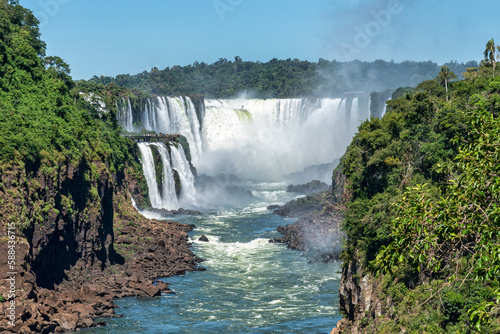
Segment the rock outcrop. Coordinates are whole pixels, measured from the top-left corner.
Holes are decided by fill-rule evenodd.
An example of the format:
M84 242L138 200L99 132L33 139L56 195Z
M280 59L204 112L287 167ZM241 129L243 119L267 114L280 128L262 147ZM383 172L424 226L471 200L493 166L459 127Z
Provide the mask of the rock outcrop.
M367 332L365 327L368 323L376 328L377 324L386 320L388 316L392 316L393 310L393 304L390 298L382 298L382 285L380 277L376 279L368 272L364 271L356 254L349 262L343 264L342 275L339 290L339 310L345 316L330 333L333 334L361 334ZM332 202L337 203L344 203L348 202L352 195L350 188L346 186L346 178L341 168L339 168L334 171L332 179Z
M114 316L114 306L113 299L128 296L154 297L169 292L168 286L156 279L196 270L195 258L189 248L188 233L193 227L185 224L145 219L132 207L130 194L140 194L138 187L139 182L132 174L118 175L111 173L107 165L101 162L75 166L70 163L58 166L44 160L41 167L34 171L18 165L1 166L0 183L0 200L2 208L0 212L0 282L12 277L14 290L5 284L0 285L0 295L6 302L0 302L0 332L5 333L52 333L96 326L95 318ZM16 307L9 319L11 305ZM9 240L15 241L9 248Z
M289 185L287 188L287 192L299 193L308 195L328 190L329 186L325 183L318 180L314 180L305 184L297 185Z
M278 227L277 231L284 236L272 239L271 242L284 243L290 248L304 252L304 255L312 261L319 261L328 262L339 258L341 250L341 240L340 223L342 220L342 208L332 203L329 191L312 196L310 195L287 203L286 205L275 210L274 214L282 215L287 217L298 218L294 223Z
M366 333L366 327L369 322L371 329L376 328L378 324L388 320L394 314L394 307L392 299L383 297L381 278L376 279L369 273L364 273L358 261L354 259L344 266L342 273L341 283L339 289L339 308L344 317L331 332L331 334L337 334L346 333L359 334Z

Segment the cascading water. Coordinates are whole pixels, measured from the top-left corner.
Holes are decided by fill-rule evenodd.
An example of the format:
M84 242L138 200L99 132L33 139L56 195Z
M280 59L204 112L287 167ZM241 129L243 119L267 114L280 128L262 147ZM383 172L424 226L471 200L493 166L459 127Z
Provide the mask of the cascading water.
M170 209L168 210L178 209L180 205L185 205L194 206L196 202L194 184L194 177L190 169L189 163L186 158L183 150L181 146L170 145L170 155L164 143L139 143L144 174L149 188L149 195L152 207L156 209ZM153 152L153 147L158 151L163 166L162 170L163 176L159 178L157 174ZM179 176L181 188L181 195L177 197L175 180L174 175L174 170L176 170ZM163 179L161 186L158 183L158 179Z
M204 148L203 157L196 166L202 173L211 174L222 171L236 175L242 179L265 180L275 180L293 172L300 171L309 166L329 163L342 155L362 120L368 115L367 106L361 105L355 97L351 106L351 118L346 120L346 99L337 98L316 100L298 99L239 100L207 100L203 136ZM241 112L246 112L247 117L242 117Z
M161 208L163 205L162 201L162 197L160 194L158 185L157 180L154 160L152 151L149 144L141 143L139 145L139 149L141 153L141 157L144 175L146 179L148 186L149 196L151 204L154 208Z
M118 112L117 116L118 122L125 130L129 132L133 132L134 131L133 120L133 116L131 104L129 98L121 98L123 106L122 107L118 107Z
M176 147L175 145L170 146L172 166L179 174L181 186L180 200L181 204L196 205L196 191L194 185L194 176L191 170L189 163L181 146Z
M181 134L185 136L189 143L194 164L198 159L202 149L201 134L201 125L194 105L192 101L189 97L156 97L156 99L146 101L142 115L142 124L146 130L153 131L158 133L173 134Z
M380 117L382 118L386 113L387 111L387 103L385 103L383 109L383 110ZM390 98L386 101L388 101L392 100L392 98Z
M360 115L359 114L359 108L358 99L357 97L353 99L352 104L351 110L350 115L351 113L351 118L350 123L351 121L350 128L356 127L355 126L358 124Z
M281 178L285 175L302 170L308 166L329 163L342 155L361 122L369 116L369 103L364 103L361 98L303 99L260 99L205 100L204 115L200 115L190 97L157 97L146 101L141 118L143 127L158 133L178 133L184 135L189 142L193 164L204 174L215 175L222 172L236 175L242 179L269 180ZM127 130L130 126L129 117L123 117L118 120ZM130 112L128 107L119 114Z

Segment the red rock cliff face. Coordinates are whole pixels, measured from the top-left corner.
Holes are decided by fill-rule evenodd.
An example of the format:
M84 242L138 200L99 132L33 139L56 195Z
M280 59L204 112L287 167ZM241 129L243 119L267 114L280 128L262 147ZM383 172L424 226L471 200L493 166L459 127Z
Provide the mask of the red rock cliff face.
M187 232L191 230L192 226L171 222L150 221L138 214L131 204L130 193L138 195L138 180L127 173L120 178L111 173L103 162L75 165L68 164L59 166L44 163L35 173L29 173L21 166L0 166L0 294L6 299L15 295L14 299L0 303L0 332L34 332L47 333L95 326L94 316L113 316L113 298L133 295L144 296L156 296L169 289L165 284L153 284L155 279L197 269L194 257L189 249ZM11 294L10 283L4 283L11 278L16 290ZM15 312L8 309L13 303ZM11 312L15 317L9 318Z

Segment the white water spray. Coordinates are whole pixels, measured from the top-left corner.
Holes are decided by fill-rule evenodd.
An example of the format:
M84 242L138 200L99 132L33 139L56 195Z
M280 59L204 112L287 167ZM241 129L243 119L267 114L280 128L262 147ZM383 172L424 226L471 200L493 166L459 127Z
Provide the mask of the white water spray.
M201 128L194 104L189 97L158 97L154 100L148 99L144 107L144 111L142 115L142 122L145 129L149 131L155 131L156 133L173 134L181 134L186 137L190 145L190 149L194 164L197 161L202 150L201 132Z
M189 163L181 146L177 147L173 145L171 147L172 166L179 174L181 186L180 200L181 204L186 205L196 205L196 191L194 185L194 176L190 168Z

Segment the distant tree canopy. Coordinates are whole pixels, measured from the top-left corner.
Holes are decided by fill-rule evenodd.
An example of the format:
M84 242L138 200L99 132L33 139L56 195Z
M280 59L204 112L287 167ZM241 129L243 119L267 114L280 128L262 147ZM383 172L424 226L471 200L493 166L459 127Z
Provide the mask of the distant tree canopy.
M292 59L282 60L275 58L265 63L246 61L237 56L233 61L222 58L212 64L196 62L190 65L168 67L162 70L156 68L134 75L122 74L115 77L103 76L95 76L87 82L106 85L113 83L120 86L143 91L148 94L165 95L187 95L200 94L210 98L224 98L233 97L243 92L259 98L285 98L307 96L330 97L340 95L347 91L377 91L404 86L415 86L422 81L434 79L441 67L431 61L421 62L407 61L400 63L377 60L373 62L352 61L348 62L329 61L324 59L314 62ZM444 65L457 74L465 72L467 68L478 66L477 62L471 61L464 64L453 61Z

